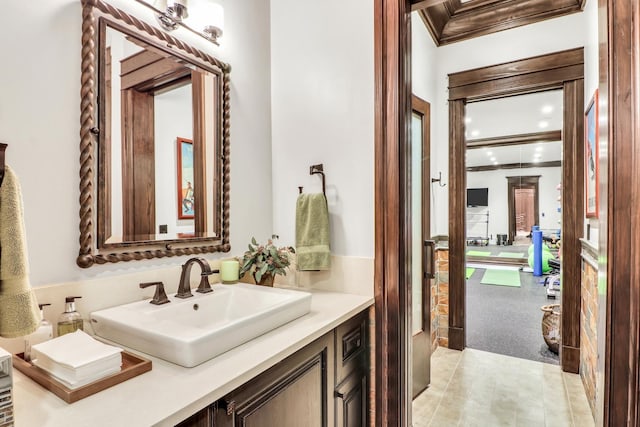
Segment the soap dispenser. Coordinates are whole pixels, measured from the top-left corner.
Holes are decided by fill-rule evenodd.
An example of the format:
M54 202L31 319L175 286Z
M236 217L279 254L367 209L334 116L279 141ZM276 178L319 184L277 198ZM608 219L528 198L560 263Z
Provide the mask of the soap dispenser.
M75 306L75 300L82 297L66 297L65 302L66 302L65 311L60 315L59 320L57 326L57 330L58 336L60 336L77 331L78 330L83 330L83 320L80 314L76 311Z
M53 338L53 328L50 322L47 321L44 317L44 306L49 306L52 304L37 304L39 305L41 320L40 324L36 331L29 335L25 339L25 348L24 357L26 361L31 361L31 349L33 345L39 344Z

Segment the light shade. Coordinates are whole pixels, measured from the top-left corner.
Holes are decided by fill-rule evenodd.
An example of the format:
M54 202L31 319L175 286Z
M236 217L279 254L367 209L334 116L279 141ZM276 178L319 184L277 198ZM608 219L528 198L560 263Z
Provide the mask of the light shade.
M224 9L220 4L214 3L208 0L189 0L189 16L187 23L194 29L198 31L212 33L216 38L222 35L224 28Z

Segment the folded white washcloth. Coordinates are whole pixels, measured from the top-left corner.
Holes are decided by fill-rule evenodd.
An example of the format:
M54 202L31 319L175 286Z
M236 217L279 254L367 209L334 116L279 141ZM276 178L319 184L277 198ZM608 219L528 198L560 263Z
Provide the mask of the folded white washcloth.
M81 380L92 377L99 373L109 369L121 368L121 348L101 343L79 329L78 331L32 346L32 358L35 365L40 366L57 376L63 376L69 381Z
M73 369L53 361L48 357L40 353L37 359L32 360L33 364L45 370L58 378L70 383L92 379L106 371L116 370L120 370L122 362L121 359L121 353L109 357L77 369Z
M120 367L116 367L114 368L109 368L105 370L98 372L92 376L80 380L76 380L60 376L51 373L58 381L70 389L76 389L113 374L120 372Z

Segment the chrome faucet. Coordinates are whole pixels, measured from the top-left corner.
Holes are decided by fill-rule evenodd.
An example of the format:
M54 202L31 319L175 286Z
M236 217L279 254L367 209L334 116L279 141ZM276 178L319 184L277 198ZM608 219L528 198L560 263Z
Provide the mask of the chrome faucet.
M191 269L194 263L198 263L201 268L201 281L196 291L200 293L205 293L212 292L213 290L210 285L208 278L211 274L219 273L219 270L211 270L209 263L203 258L196 257L188 260L182 266L181 276L177 292L175 296L178 298L187 298L192 297L190 282L190 277Z

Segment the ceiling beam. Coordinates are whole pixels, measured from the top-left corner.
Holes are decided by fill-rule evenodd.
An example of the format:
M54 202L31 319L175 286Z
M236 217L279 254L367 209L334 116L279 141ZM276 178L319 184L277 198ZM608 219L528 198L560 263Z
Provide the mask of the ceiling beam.
M420 9L426 24L437 46L451 43L501 31L565 15L582 11L586 0L478 0L462 3L458 0L437 1L439 0L427 1L411 0L412 10ZM445 8L441 3L447 3ZM414 7L420 3L424 5Z
M549 161L545 162L533 163L534 162L526 163L516 163L496 165L477 166L471 167L467 167L466 170L468 172L477 172L498 170L505 169L535 168L554 167L562 167L562 161Z
M447 0L411 0L411 9L412 11L425 9L432 6L442 3L443 3Z
M562 134L561 130L555 130L553 131L540 132L496 137L477 139L467 140L466 145L466 149L475 149L482 148L519 145L538 143L544 143L562 141Z

